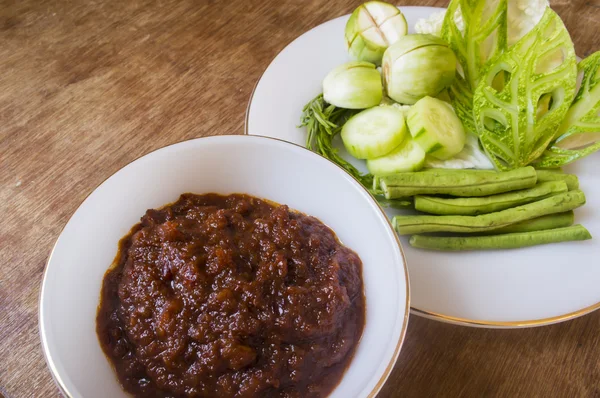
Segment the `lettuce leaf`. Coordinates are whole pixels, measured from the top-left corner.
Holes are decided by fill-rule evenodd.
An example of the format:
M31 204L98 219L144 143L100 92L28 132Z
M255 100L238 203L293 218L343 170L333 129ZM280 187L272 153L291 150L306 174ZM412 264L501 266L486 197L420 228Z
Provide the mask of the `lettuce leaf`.
M578 67L579 73L583 75L580 88L560 127L555 135L556 139L544 153L538 163L540 167L560 167L600 150L600 50L579 63Z
M577 76L577 66L574 48L568 32L559 16L548 7L540 22L520 40L503 53L498 55L488 62L473 96L473 114L477 133L486 152L497 168L503 170L516 168L530 164L539 157L553 140L557 129L561 124L575 96Z

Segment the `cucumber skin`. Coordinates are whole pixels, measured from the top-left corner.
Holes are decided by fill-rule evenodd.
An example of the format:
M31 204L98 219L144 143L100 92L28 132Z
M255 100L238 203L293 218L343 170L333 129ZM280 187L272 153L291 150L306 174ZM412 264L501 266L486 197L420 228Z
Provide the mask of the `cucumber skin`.
M588 240L592 238L588 230L580 225L577 225L568 227L538 231L487 236L453 237L443 237L415 235L411 237L410 242L411 246L423 249L446 251L486 250L505 249L513 249L560 242L571 241Z
M443 101L432 97L425 97L417 102L409 111L407 117L407 124L412 137L423 149L427 154L441 160L450 158L458 153L463 149L466 142L466 133L463 125L451 106ZM433 115L426 115L427 112L434 112L439 116L439 120L434 121L428 120ZM447 129L443 133L438 130ZM441 138L446 135L446 139Z

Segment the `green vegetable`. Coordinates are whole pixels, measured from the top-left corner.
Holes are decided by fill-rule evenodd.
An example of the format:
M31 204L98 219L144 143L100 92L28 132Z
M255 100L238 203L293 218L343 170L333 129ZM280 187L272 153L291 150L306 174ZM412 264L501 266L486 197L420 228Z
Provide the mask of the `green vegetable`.
M416 171L420 170L423 166L425 158L425 153L422 148L411 139L408 136L397 148L385 156L369 160L367 160L367 168L373 175L380 176L384 176L401 172Z
M378 179L379 185L388 199L411 196L422 194L443 194L455 196L487 196L505 192L533 187L537 180L536 170L531 167L526 167L506 172L500 172L484 170L467 170L433 169L419 172L407 173L400 173Z
M537 170L546 173L564 174L564 170L561 168L538 168Z
M409 110L410 110L412 106L410 105L405 105L399 104L388 97L386 96L385 95L383 99L379 106L389 106L393 107L402 111L406 119Z
M568 211L563 213L551 214L513 224L506 227L490 231L489 234L520 233L566 227L574 224L574 211Z
M453 83L456 73L456 58L453 52L443 40L435 36L415 34L403 36L385 51L382 64L384 83L387 95L397 102L404 104L413 104L425 96L436 96Z
M538 25L508 50L489 61L482 75L473 97L473 112L477 133L488 155L498 169L506 170L530 164L540 156L553 139L555 133L565 116L574 97L575 93L577 66L573 44L561 19L555 12L548 8ZM540 113L537 103L547 95L551 95L550 108ZM557 53L562 53L562 62L556 66L556 57Z
M306 127L308 133L307 138L306 147L332 161L344 169L362 183L362 185L372 193L381 206L395 208L403 208L412 207L412 198L401 198L390 200L384 198L381 191L376 186L373 175L366 173L362 173L348 162L341 158L332 144L332 139L341 132L341 127L345 122L349 118L357 112L355 111L338 108L325 102L321 94L312 100L304 107L301 122L301 126Z
M538 182L563 181L566 183L569 190L575 190L579 188L579 184L578 177L572 174L566 174L559 172L555 172L548 170L536 170Z
M464 148L466 140L466 134L462 124L449 104L441 100L430 97L423 97L408 111L407 122L411 134L416 143L429 155L441 160L449 159L460 152Z
M538 23L549 4L547 0L510 0L508 3L508 14L507 19L508 27L507 31L508 37L508 46L510 46L520 39ZM428 18L419 19L415 25L415 31L418 33L428 33L441 36L443 22L446 15L445 11L432 13ZM459 32L464 31L464 22L462 18L462 14L459 7L454 16L455 24ZM497 6L498 1L488 1L485 6L488 8ZM468 2L467 6L472 7ZM487 21L484 18L483 22Z
M350 62L335 68L326 76L323 82L323 96L326 102L340 108L353 109L366 109L377 105L381 102L383 95L383 88L380 74L375 65L367 62Z
M588 240L592 238L591 234L582 225L577 225L569 227L539 231L486 236L470 237L441 237L416 235L411 237L410 242L411 246L424 249L450 251L479 250L508 249L527 247L531 246L570 241Z
M406 35L408 31L408 26L404 17L397 7L390 4L378 1L369 1L358 7L351 15L346 25L345 32L346 43L350 54L356 60L371 62L375 64L380 65L384 53L389 45L395 43L399 37Z
M307 138L306 147L332 161L344 169L362 183L362 185L372 193L381 206L401 209L405 208L412 207L412 198L401 198L390 200L383 197L381 192L375 183L373 175L366 173L362 173L352 165L339 156L337 149L333 147L332 142L333 138L341 132L341 127L345 122L349 118L357 112L355 111L338 108L325 102L320 94L304 106L301 122L301 127L306 127L308 133Z
M599 51L580 62L578 66L579 71L583 76L581 86L561 125L555 135L556 139L541 157L538 164L542 167L558 167L582 158L600 149L600 51Z
M507 31L508 37L508 47L515 43L534 27L541 19L546 9L549 5L548 0L508 0L508 18L507 16L508 27Z
M363 174L351 164L339 156L337 149L333 147L332 142L333 138L341 132L342 125L352 116L358 112L356 111L338 108L325 102L322 93L307 103L303 109L300 127L306 127L307 133L306 147L311 150L336 163L357 179L366 187L373 192L373 176L370 174Z
M494 170L495 168L481 147L477 136L470 132L466 132L466 138L465 145L461 151L450 159L442 160L431 157L432 156L426 157L425 168L450 169L473 169Z
M378 202L382 207L387 208L403 209L412 208L413 204L412 198L402 198L390 200L380 195L375 195L375 197Z
M407 136L407 132L406 125L403 113L398 109L391 107L380 107L378 106L361 112L349 119L343 126L341 132L341 137L345 147L350 154L356 158L361 159L374 159L386 155L399 146Z
M507 32L507 0L498 1L486 0L451 0L446 13L442 30L442 38L450 44L450 48L455 52L464 74L461 78L471 92L477 87L483 67L490 59L504 52L507 46L506 42ZM457 25L455 15L458 11L465 26L462 32Z
M585 196L582 191L572 191L553 196L539 201L500 211L476 216L431 216L427 215L405 216L396 216L393 220L394 226L399 234L403 235L434 232L476 233L498 229L519 222L551 214L572 210L585 204Z
M446 198L426 196L415 196L415 209L427 213L441 215L476 215L490 213L529 203L568 191L567 184L563 181L554 181L538 184L532 188L484 197L462 198Z
M450 88L450 95L454 109L468 131L472 132L476 131L475 123L473 119L473 94L480 81L480 76L484 67L489 60L505 51L507 46L507 0L452 0L445 15L442 31L442 36L456 55L462 71L457 77L455 82ZM458 21L465 27L457 25Z

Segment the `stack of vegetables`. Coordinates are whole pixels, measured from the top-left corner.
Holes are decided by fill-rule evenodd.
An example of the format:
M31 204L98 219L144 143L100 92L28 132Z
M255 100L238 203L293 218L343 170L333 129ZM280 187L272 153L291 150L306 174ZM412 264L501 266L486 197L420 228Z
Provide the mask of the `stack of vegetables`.
M574 218L573 210L585 204L585 196L579 188L577 177L557 171L537 170L530 166L507 171L463 170L434 169L413 173L401 173L381 178L378 183L386 197L392 200L414 195L414 206L418 210L432 215L410 215L393 217L393 225L400 235L414 234L410 240L411 245L420 248L442 250L506 249L556 242L591 239L589 232L580 225L573 226ZM426 236L425 233L459 233L463 236Z
M411 207L428 215L396 216L393 221L398 233L415 235L409 240L413 246L431 249L458 250L523 247L537 244L592 238L581 225L573 226L573 209L585 204L585 196L578 188L577 176L562 173L559 168L600 149L600 51L577 64L573 43L561 19L543 0L452 0L446 12L416 23L418 34L409 34L405 18L394 5L371 0L356 9L347 22L345 36L349 54L355 60L335 68L325 77L321 94L307 104L303 110L302 125L308 127L307 147L338 163L362 182L384 206ZM365 161L369 173L362 173L336 151L332 140L339 135L349 155ZM542 6L522 12L529 3ZM422 235L430 233L446 234L435 236Z

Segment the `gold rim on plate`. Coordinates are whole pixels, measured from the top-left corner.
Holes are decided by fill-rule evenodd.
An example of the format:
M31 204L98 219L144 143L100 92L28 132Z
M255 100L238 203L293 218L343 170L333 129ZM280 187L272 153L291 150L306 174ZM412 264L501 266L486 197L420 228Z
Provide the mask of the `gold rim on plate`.
M44 358L54 381L63 395L69 398L74 398L68 391L63 380L60 376L52 359L48 351L47 337L42 328L43 314L41 310L43 299L43 293L47 276L48 265L52 257L59 239L68 224L74 215L88 198L95 191L111 177L119 171L141 158L168 147L191 141L209 138L228 136L239 137L251 137L244 128L244 134L231 134L199 137L186 140L171 144L151 151L134 159L106 178L91 191L85 197L62 228L54 243L45 265L43 274L38 303L38 326ZM392 357L382 375L367 397L372 398L377 395L387 380L398 358L400 351L405 339L410 311L410 283L406 258L400 241L389 219L373 195L353 176L348 173L340 166L326 158L321 157L335 166L353 179L357 183L359 188L376 204L376 208L380 211L388 226L392 232L401 255L403 263L406 288L405 307L405 313L401 330ZM256 135L254 137L281 142L287 145L292 145L319 156L313 152L300 145L276 138Z

